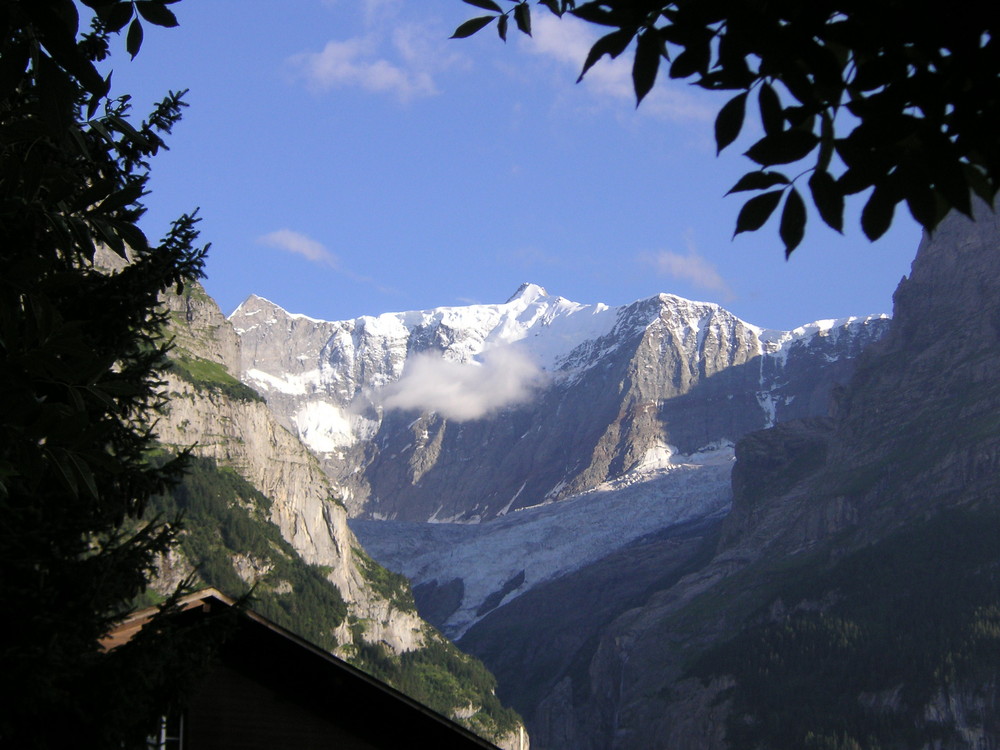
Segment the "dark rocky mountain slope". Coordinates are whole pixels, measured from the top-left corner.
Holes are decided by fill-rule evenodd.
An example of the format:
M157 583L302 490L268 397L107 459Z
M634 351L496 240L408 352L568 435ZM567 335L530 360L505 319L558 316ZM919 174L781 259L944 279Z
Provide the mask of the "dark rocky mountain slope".
M896 291L894 320L887 338L867 349L829 417L788 422L744 437L736 446L732 512L724 521L718 545L706 565L663 587L601 629L589 662L577 665L543 695L522 703L539 748L1000 748L997 684L1000 676L1000 250L1000 220L980 205L977 222L951 215L919 250L910 275ZM517 663L517 655L493 658L490 646L478 646L500 675Z

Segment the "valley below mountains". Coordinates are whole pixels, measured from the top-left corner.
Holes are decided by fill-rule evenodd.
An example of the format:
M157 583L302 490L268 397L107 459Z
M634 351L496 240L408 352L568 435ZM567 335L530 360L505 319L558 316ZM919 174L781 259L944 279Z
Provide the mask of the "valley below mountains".
M197 567L234 586L257 582L269 615L509 747L543 748L573 750L669 748L1000 748L997 686L1000 654L1000 293L1000 221L983 205L976 221L951 215L919 249L912 270L894 295L894 315L818 321L790 331L763 330L713 305L664 294L618 307L572 302L526 283L505 303L394 313L342 321L317 321L252 295L226 321L198 288L169 301L178 328L174 367L166 377L174 406L159 430L166 451L197 443L203 484L173 498L208 525L222 513L244 513L207 534L192 522L183 553L163 563L164 582ZM199 508L194 498L219 494L227 486L219 508Z
M451 639L463 639L474 627L478 653L489 658L488 623L502 621L514 601L544 585L599 572L605 558L628 559L626 549L680 528L715 529L730 508L734 444L744 435L788 420L827 414L834 389L848 380L859 352L888 332L888 316L819 321L791 331L762 330L718 306L664 294L616 308L572 302L526 283L505 303L435 309L329 322L289 313L263 298L250 297L229 318L241 341L243 380L263 394L279 420L313 450L351 512L351 528L374 558L412 581L418 610ZM619 601L606 586L602 595L619 602L601 610L606 617L653 583L638 575ZM555 597L561 612L587 612L588 602ZM527 708L504 684L500 692ZM503 627L496 648L510 642Z

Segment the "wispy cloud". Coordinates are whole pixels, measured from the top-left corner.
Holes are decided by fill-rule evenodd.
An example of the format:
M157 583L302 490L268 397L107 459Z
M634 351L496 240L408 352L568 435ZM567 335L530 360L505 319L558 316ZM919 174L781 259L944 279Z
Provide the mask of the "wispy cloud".
M418 354L408 360L402 377L373 395L373 400L390 410L408 410L431 411L453 421L476 420L502 408L528 402L543 375L538 367L523 354L509 347L499 347L484 353L482 363L458 363L446 360L436 354Z
M388 94L403 102L440 93L435 78L446 70L467 65L468 61L456 48L443 46L441 42L447 35L430 22L409 20L405 16L402 0L365 0L359 5L365 32L347 39L331 40L319 51L303 51L289 58L288 62L298 78L314 91L325 92L335 88L359 88L373 93Z
M712 263L697 253L696 249L689 243L687 255L666 251L644 254L639 257L643 263L652 267L661 275L689 283L695 287L718 294L722 300L728 302L736 298L730 285L721 275Z
M579 74L592 44L598 39L591 25L567 15L560 19L546 13L533 14L532 38L524 42L530 51L553 60ZM688 92L665 82L666 76L662 71L658 84L643 101L640 111L671 120L712 120L716 111ZM581 84L598 96L623 102L634 103L635 99L631 74L632 54L628 50L615 60L605 57L589 70Z
M372 37L361 37L342 41L329 41L320 52L303 52L289 59L311 89L322 92L341 87L357 87L371 92L392 94L402 101L437 93L432 76L426 71L408 69L378 55L378 45Z
M339 269L340 265L337 256L328 250L319 242L301 233L285 228L270 233L257 238L259 243L290 253L300 255L310 261Z

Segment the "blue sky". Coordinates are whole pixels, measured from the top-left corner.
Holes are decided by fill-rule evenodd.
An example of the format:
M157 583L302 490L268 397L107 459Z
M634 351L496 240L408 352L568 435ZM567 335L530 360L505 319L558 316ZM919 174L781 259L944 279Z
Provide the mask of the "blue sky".
M447 39L457 24L482 12L457 0L188 0L173 6L181 25L168 31L149 27L137 60L128 63L123 40L115 40L113 92L132 94L138 115L169 89L189 88L189 108L169 142L171 150L155 158L145 229L157 237L177 214L200 206L202 239L212 243L205 286L227 314L253 292L292 311L328 319L507 299L524 280L578 302L621 304L663 292L720 303L751 324L785 329L823 318L891 311L891 294L913 257L921 233L903 207L890 233L873 245L862 236L854 209L843 237L824 227L812 212L805 241L787 263L774 226L731 238L742 197L723 195L751 163L739 154L751 144L752 129L717 158L711 134L714 115L725 99L664 78L639 109L634 108L627 62L601 61L580 85L574 83L596 28L536 10L533 40L512 31L505 46L490 27L468 40Z

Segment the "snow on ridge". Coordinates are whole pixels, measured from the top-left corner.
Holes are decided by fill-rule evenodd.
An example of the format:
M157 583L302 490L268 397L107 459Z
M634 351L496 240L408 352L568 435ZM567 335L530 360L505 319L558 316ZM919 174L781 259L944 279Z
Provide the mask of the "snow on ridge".
M630 473L646 473L661 470L669 471L680 467L714 465L722 463L731 463L734 459L734 444L728 440L711 443L690 454L682 454L676 446L660 442L648 449L644 457Z
M301 440L312 450L320 454L337 452L350 447L361 440L373 438L378 428L375 422L325 401L318 400L304 403L295 413L292 419Z
M239 304L227 318L230 320L235 316L242 311L245 305L252 300L257 299L264 299L255 294L251 294ZM257 314L261 311L258 310L256 311L242 313L247 316Z
M289 318L306 320L310 322L319 323L325 323L330 322L300 313L296 313L288 311L280 305L266 298L256 295L252 295L247 299L255 298L270 305L283 313Z
M426 310L388 313L342 321L322 321L304 315L285 313L289 318L307 320L316 325L313 333L306 333L315 353L304 359L301 351L292 353L303 370L313 367L308 379L303 372L295 380L281 372L265 373L258 368L244 375L273 391L300 396L317 389L339 394L338 400L353 398L359 392L373 393L400 380L414 355L429 348L429 356L464 365L484 365L493 350L511 348L512 356L523 355L541 373L554 374L561 381L570 382L609 357L625 342L640 336L652 324L663 325L699 352L707 334L731 326L745 326L756 338L761 359L761 392L768 390L763 381L766 361L770 370L783 368L793 347L818 335L838 337L844 328L879 316L819 320L788 331L764 329L746 323L716 303L692 301L673 294L662 293L615 308L602 303L582 304L551 294L539 285L526 283L505 303L437 307ZM248 311L246 303L237 308L244 318L267 311L272 320L256 322L242 334L281 319L282 308L265 299L257 297L263 309ZM760 400L765 412L774 413L775 404ZM358 374L365 382L353 382Z
M312 370L295 375L289 374L279 377L258 369L248 369L245 374L246 378L261 386L266 390L275 390L288 395L303 395L311 390L308 386L315 386L319 381L319 370Z
M289 319L297 321L301 320L316 324L325 324L329 322L299 313L292 313L270 300L255 294L251 294L242 302L236 308L227 318L238 334L242 335L257 328L261 323L245 328L238 325L234 322L237 318L254 316L263 313L265 309L247 310L243 309L253 300L270 307L272 313L279 312ZM263 325L272 325L278 321L278 317L273 315Z
M818 337L829 338L831 344L836 344L841 335L854 335L859 333L864 326L876 320L887 320L891 317L885 314L863 316L852 316L834 319L825 319L812 322L788 331L783 331L772 329L753 329L760 344L761 359L760 378L760 390L757 394L757 400L765 414L767 427L775 424L780 397L773 392L775 373L784 369L787 364L790 353L797 347L808 347ZM839 358L837 354L830 354L828 349L824 355L827 361L832 362ZM783 403L787 405L791 401L786 398Z
M528 299L532 300L540 296L548 296L548 292L542 286L529 282L523 282L514 293L505 302L510 303L520 299Z
M602 303L582 304L549 294L541 285L525 281L505 303L443 306L417 311L386 312L376 316L366 315L339 321L327 321L299 313L292 313L266 298L252 293L228 318L234 318L250 300L260 300L290 318L305 320L319 324L347 326L348 330L363 329L367 334L406 337L416 328L440 326L473 334L466 337L464 351L450 344L445 351L461 361L473 361L489 347L517 344L534 357L539 367L551 371L579 345L611 333L621 321L617 318L630 309L641 310L644 303L658 303L668 309L671 328L689 328L701 335L707 322L721 312L733 315L717 303L691 300L668 292L614 307ZM787 331L762 328L732 316L755 334L761 345L761 352L785 360L789 348L798 342L820 335L838 335L840 330L854 323L890 317L886 314L818 320ZM630 321L638 329L653 322L636 317ZM241 312L247 318L263 311Z
M754 328L717 303L690 300L677 295L662 293L653 298L659 301L661 307L665 308L668 313L666 324L673 331L679 334L689 331L695 334L700 345L706 330L719 327L720 314L726 319Z
M455 338L444 344L443 356L450 360L465 363L478 362L485 351L495 347L516 346L542 370L554 370L558 359L586 340L606 334L613 328L616 309L602 303L586 305L548 294L541 286L527 283L506 303L439 307L418 311L391 312L341 321L318 321L343 326L346 331L364 332L364 336L396 340L404 348L412 332L422 329L442 329L456 332Z
M758 391L757 398L758 403L765 414L765 427L769 428L775 426L777 419L777 401L775 395L771 390L765 390Z
M787 362L788 353L793 346L819 336L832 336L835 342L842 332L857 325L864 325L871 321L891 318L888 314L883 313L866 316L852 316L840 318L819 320L798 327L789 331L770 329L757 329L756 333L762 346L762 353L772 357L782 366Z
M239 313L252 301L258 301L279 309L284 310L280 306L268 299L252 293L243 300L227 318L231 319ZM243 312L243 315L253 315L262 311L259 310L248 312Z
M540 285L525 282L505 303L438 307L417 311L390 312L340 321L327 321L296 313L290 313L266 298L251 294L229 317L249 317L262 311L246 311L247 302L257 300L290 318L328 326L339 326L349 335L363 332L368 337L394 339L402 347L415 330L441 328L459 333L454 340L445 342L443 355L452 361L475 362L487 349L503 346L516 346L542 370L555 371L569 359L577 347L610 334L627 320L637 333L654 321L638 313L667 307L671 325L700 328L702 320L723 309L716 303L691 301L673 294L664 293L623 305L613 307L603 303L583 304L550 294ZM238 334L248 333L262 323L244 329L237 327ZM265 324L274 324L278 320L273 316Z
M662 302L669 305L674 308L681 307L692 309L700 309L708 311L716 311L724 309L717 303L690 299L671 293L661 293L655 296Z
M296 320L305 320L314 323L321 324L325 324L329 322L327 321L309 316L305 314L299 313L290 313L285 311L289 318Z

